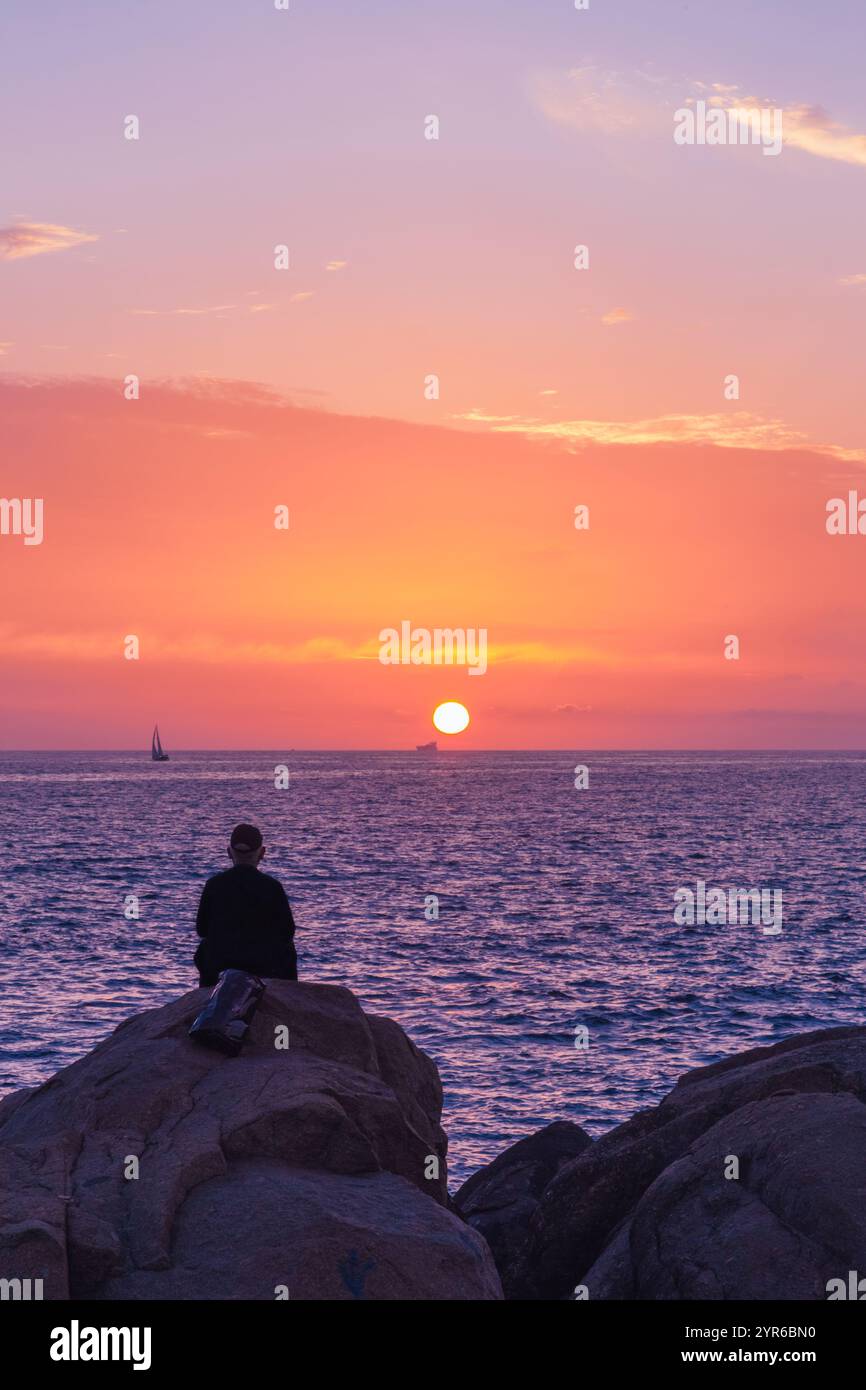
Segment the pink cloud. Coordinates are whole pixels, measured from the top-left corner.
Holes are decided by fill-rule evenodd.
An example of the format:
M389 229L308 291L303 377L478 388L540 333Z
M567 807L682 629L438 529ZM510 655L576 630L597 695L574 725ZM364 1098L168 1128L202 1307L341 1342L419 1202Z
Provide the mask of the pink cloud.
M18 222L0 229L0 259L13 260L70 249L78 245L98 240L98 236L57 224Z

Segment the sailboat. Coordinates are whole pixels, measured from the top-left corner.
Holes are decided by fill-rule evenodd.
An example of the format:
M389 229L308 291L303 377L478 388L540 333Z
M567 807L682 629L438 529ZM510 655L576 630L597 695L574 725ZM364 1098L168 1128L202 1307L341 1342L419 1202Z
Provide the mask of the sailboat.
M152 748L151 755L153 761L169 761L169 755L163 751L159 735L158 726L155 724L152 739Z

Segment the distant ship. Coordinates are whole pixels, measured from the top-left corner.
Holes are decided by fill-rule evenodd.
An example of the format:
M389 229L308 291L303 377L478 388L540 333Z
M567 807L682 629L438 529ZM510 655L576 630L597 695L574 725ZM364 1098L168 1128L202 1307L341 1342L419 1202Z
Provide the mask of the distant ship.
M158 725L155 725L152 738L152 748L151 755L153 761L169 761L169 755L163 751L159 735Z
M416 745L416 751L425 754L436 754L438 751L438 747L437 742L434 740L427 743Z

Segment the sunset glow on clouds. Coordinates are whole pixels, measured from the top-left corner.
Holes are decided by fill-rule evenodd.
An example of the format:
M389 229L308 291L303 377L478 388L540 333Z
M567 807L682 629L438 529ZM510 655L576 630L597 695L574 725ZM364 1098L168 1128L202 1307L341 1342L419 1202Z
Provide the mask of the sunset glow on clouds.
M72 383L2 387L0 400L15 451L48 501L44 546L3 546L3 583L20 597L0 627L3 716L20 747L41 743L62 727L66 743L108 740L129 747L155 704L170 711L175 746L221 746L255 689L257 746L276 747L289 717L295 746L323 746L341 737L350 746L404 746L424 730L432 700L459 698L472 710L471 746L558 746L579 736L596 745L642 746L648 736L687 745L784 744L793 727L812 742L857 734L865 678L864 609L857 541L835 542L824 531L825 500L863 482L863 467L815 453L585 441L579 457L529 440L334 415L243 386L153 387L132 410L110 385ZM384 668L377 659L380 629L408 618L419 624L489 628L489 669L480 681L453 667ZM739 631L744 655L735 671L721 659L721 637ZM572 524L577 499L591 505L593 526L581 536ZM291 529L274 531L273 505L291 498ZM122 642L129 631L140 636L141 662L122 661Z
M476 409L456 418L468 423L485 424L496 432L521 434L528 438L544 438L560 440L579 446L589 443L611 444L687 443L712 445L722 448L771 450L814 449L820 453L850 461L866 461L866 450L849 449L826 443L813 444L802 432L792 429L780 421L767 421L743 411L703 416L671 416L658 419L627 422L582 420L556 421L491 416Z
M22 221L0 228L0 260L14 260L66 250L82 244L97 241L97 236L60 225L41 223L30 223Z
M388 3L372 17L347 4L278 16L222 3L151 7L147 48L136 43L136 15L98 1L89 28L65 12L37 37L53 87L22 65L0 97L5 123L27 110L26 137L6 161L0 239L4 495L45 497L45 544L31 548L0 537L0 579L16 600L3 608L0 654L5 739L17 746L134 746L157 705L176 746L235 746L238 715L255 688L257 745L336 746L411 746L425 734L432 700L458 698L472 708L465 746L864 744L862 564L858 544L825 536L825 500L862 484L863 223L866 113L856 49L809 30L810 6L777 2L683 16L674 45L640 2L527 16L525 5L443 3L433 19ZM380 667L377 633L403 620L489 629L488 674ZM700 101L725 112L753 105L757 91L783 111L783 150L677 148L673 112ZM35 45L34 14L19 6L6 28L23 48ZM723 635L740 631L745 656L735 671L719 657ZM137 667L117 655L124 633L140 633L144 655ZM373 24L378 40L366 71L356 61ZM290 530L274 532L273 507L290 507ZM574 530L576 504L591 506L590 530ZM142 120L138 142L122 136L130 110ZM441 118L439 141L423 138L429 112ZM289 269L275 270L274 247L290 247ZM140 400L123 398L129 373L140 380ZM575 269L576 246L588 247L588 269ZM749 24L750 52L735 38Z
M772 107L781 108L785 144L818 157L860 165L866 164L866 135L851 129L818 106L801 102L786 106L770 98L747 93L736 84L694 81L679 84L640 72L627 73L604 71L590 65L564 71L533 74L529 87L538 106L549 119L575 129L625 137L653 136L670 127L672 110L703 98L711 106L730 111Z
M632 321L634 317L627 309L621 308L616 308L602 316L602 323L609 326Z

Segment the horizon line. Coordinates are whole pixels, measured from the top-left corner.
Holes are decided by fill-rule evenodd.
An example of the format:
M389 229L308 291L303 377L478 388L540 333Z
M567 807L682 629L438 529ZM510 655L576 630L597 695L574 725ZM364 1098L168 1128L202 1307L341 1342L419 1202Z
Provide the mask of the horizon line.
M466 753L555 753L581 751L599 753L866 753L866 745L859 747L694 747L689 746L605 747L573 744L556 747L484 747L462 748L445 746L437 748L437 752ZM0 757L15 754L69 753L136 754L146 762L151 760L148 750L137 747L90 747L0 748ZM362 753L393 754L415 754L421 748L405 746L390 748L366 747L314 747L283 749L283 754ZM196 747L176 749L169 757L200 753L273 753L281 751L278 746L249 748L227 747Z

